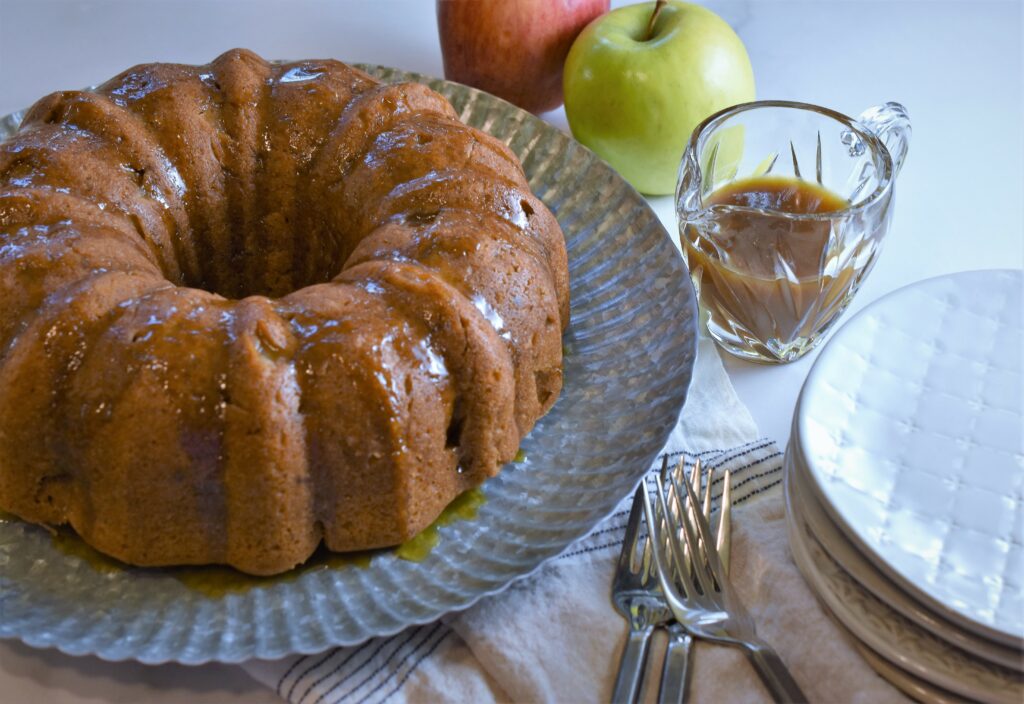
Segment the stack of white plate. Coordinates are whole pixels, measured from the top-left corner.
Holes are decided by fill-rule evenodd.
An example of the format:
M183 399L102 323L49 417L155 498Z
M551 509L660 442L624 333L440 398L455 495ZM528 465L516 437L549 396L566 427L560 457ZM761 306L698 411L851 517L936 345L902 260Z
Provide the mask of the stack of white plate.
M1024 702L1024 472L1022 272L1018 271L966 272L933 279L898 290L867 307L838 331L820 354L800 394L785 462L790 541L794 558L808 583L875 669L909 695L924 701Z

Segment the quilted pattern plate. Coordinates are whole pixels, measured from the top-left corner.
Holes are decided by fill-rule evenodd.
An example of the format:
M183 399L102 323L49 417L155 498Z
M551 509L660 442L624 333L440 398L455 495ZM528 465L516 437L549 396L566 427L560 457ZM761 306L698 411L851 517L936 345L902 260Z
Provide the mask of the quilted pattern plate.
M791 453L787 453L784 470L784 482L787 507L787 527L792 556L801 573L828 611L855 639L855 646L869 648L880 657L916 677L968 699L993 704L1019 704L1024 693L1024 681L1017 672L977 658L915 624L869 592L828 555L805 521L798 483L793 481L795 475ZM882 666L883 675L889 669Z
M934 686L926 681L916 677L886 660L866 646L859 642L855 644L858 651L875 670L893 685L913 699L924 704L957 704L962 700L958 697Z
M319 651L334 645L353 644L462 609L529 573L586 533L630 493L667 438L684 403L696 350L697 313L693 291L681 257L647 202L593 153L537 118L487 94L457 84L377 66L362 67L386 81L418 80L445 94L465 121L506 141L521 159L534 191L555 213L566 235L570 262L572 322L565 336L565 387L555 407L522 444L527 459L509 466L482 487L487 498L476 518L441 527L439 545L421 562L404 561L389 553L376 556L368 566L349 564L302 570L274 579L238 581L220 594L197 588L179 572L108 567L58 549L47 531L18 522L0 521L0 636L71 653L147 662L229 662ZM19 114L0 120L0 138L17 127Z
M834 520L877 566L904 589L957 624L990 639L1018 647L1024 635L1024 475L1022 368L1022 271L980 271L934 278L896 291L863 310L836 334L814 365L801 394L795 426L814 489Z
M806 466L795 443L791 440L785 457L786 477L794 510L799 514L800 520L829 557L867 592L915 625L977 658L1009 669L1024 675L1024 649L1008 647L961 628L925 607L883 575L845 536L831 521L815 497L815 491L807 489Z

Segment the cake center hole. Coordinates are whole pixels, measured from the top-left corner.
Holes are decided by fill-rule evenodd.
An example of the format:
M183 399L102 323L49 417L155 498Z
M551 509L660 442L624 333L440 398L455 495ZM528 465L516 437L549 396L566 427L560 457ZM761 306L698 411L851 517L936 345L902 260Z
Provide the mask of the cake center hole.
M297 217L274 213L262 218L261 226L248 231L235 231L230 235L217 237L205 232L194 233L190 243L195 253L196 266L184 266L184 284L232 299L239 299L255 295L277 298L310 286L331 281L339 274L352 249L346 237L328 232L321 232L303 219L296 223Z

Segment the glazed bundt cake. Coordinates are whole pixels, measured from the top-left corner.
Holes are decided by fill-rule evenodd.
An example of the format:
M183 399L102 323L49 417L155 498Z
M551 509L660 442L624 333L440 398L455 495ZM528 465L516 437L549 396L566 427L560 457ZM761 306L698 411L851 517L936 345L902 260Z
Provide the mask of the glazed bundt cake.
M282 572L306 560L321 542L337 552L398 544L428 526L454 497L496 473L561 391L561 333L568 320L568 276L564 236L550 211L531 193L519 161L503 143L462 123L444 97L420 84L386 85L336 60L272 65L247 50L233 50L206 66L151 64L130 69L91 92L65 91L39 100L0 151L0 508L33 523L71 526L90 545L129 564L152 566L221 563L258 575Z

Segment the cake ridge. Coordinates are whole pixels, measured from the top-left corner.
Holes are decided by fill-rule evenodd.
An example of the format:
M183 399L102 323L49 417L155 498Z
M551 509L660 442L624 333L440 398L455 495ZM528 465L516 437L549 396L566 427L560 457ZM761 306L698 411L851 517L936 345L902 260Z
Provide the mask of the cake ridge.
M162 212L147 199L138 198L139 185L120 168L111 168L108 161L95 153L97 149L110 153L117 151L99 135L75 128L73 135L65 125L30 123L18 136L23 140L14 152L9 150L10 141L0 146L0 178L8 188L15 187L37 186L30 176L11 176L20 169L31 168L32 158L43 159L47 167L63 172L65 187L75 195L92 201L102 210L110 209L127 220L158 256L172 243L173 234L167 231L167 225ZM100 173L103 180L97 182Z
M22 122L22 128L32 124L51 124L60 120L108 141L118 152L130 154L132 160L140 162L140 166L129 166L134 170L140 169L151 178L160 182L152 193L171 214L178 229L184 229L185 222L180 211L184 211L183 198L185 186L176 168L155 140L151 138L140 118L136 114L101 94L89 91L61 91L41 100L27 113ZM145 163L151 155L157 163ZM99 114L88 115L88 109L96 110ZM172 207L172 202L177 204L178 208Z
M54 438L66 410L60 403L66 396L66 388L59 391L50 382L63 371L69 379L78 369L71 364L62 370L54 358L54 347L60 348L62 339L87 327L85 334L96 333L90 325L109 325L116 316L116 308L104 302L139 291L142 285L163 286L159 279L134 272L105 271L66 285L58 302L65 302L63 307L46 306L34 315L21 334L11 340L0 361L0 386L5 392L0 398L0 493L8 495L12 487L22 486L21 499L39 504L44 523L62 523L53 512L53 497L43 493L47 476L76 476L78 468L74 463L56 465L61 458L53 456ZM71 328L60 329L66 311L89 307L97 309L88 317L82 318ZM29 377L41 364L55 372L41 379ZM49 349L41 355L28 345L37 340L45 340ZM26 445L16 433L19 429L31 433L36 441ZM13 456L20 460L16 472L10 465ZM72 300L66 297L72 292L77 294ZM28 393L22 394L17 391L27 388ZM77 487L61 487L70 491Z
M231 232L228 255L228 288L232 298L240 297L250 278L250 251L257 252L250 238L257 234L256 179L257 145L262 128L259 106L264 100L271 67L252 52L237 49L226 52L212 62L210 68L214 79L220 84L225 96L222 120L227 134L232 141L225 155L224 167L227 173L225 193L228 216L234 224Z

